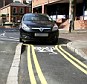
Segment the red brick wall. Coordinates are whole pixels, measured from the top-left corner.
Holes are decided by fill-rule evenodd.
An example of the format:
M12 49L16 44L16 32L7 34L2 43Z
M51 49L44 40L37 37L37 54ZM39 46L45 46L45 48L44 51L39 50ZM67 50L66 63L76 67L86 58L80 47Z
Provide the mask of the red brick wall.
M75 30L80 29L87 29L87 20L76 20L75 22L74 20L74 24ZM64 28L68 30L69 28L69 21L67 20L58 27L60 28Z
M75 29L87 29L87 20L76 20L75 23Z

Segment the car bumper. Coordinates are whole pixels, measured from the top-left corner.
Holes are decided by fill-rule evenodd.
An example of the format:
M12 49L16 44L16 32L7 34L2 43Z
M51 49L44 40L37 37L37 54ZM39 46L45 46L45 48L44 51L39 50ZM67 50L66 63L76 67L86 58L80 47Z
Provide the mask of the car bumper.
M50 41L51 42L57 39L59 35L59 29L58 31L48 32L27 32L23 30L21 30L20 33L20 38L24 41L29 41L40 42L44 41L42 42L49 42ZM38 34L39 34L39 35L38 36Z

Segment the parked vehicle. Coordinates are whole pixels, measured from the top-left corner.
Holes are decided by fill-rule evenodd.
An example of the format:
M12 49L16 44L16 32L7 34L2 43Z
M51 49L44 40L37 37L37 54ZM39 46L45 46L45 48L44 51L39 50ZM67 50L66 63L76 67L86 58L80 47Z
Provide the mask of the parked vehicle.
M24 15L21 22L20 27L20 42L31 41L35 41L40 42L38 41L49 42L54 43L55 41L55 44L58 40L59 32L57 24L47 15L43 14L35 13L28 13Z

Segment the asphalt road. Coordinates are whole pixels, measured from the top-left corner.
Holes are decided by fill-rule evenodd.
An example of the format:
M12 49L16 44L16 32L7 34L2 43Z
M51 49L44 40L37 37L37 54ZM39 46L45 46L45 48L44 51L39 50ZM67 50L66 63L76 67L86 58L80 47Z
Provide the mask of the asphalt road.
M65 57L59 53L61 52L57 51L61 49L58 48L58 46L54 45L32 45L34 46L30 45L25 45L23 48L23 52L21 56L20 70L19 73L19 84L35 84L33 83L38 84L87 84L87 74L85 74L83 70L83 72L77 67L80 65L79 62L77 66L76 65L77 63L77 61L76 63L75 61L71 59L73 61L73 62L71 62L70 64L70 61L65 58L71 58L66 55L66 57ZM85 59L84 59L67 49L66 46L63 46L63 49L71 53L71 55L75 56L77 58L75 59L79 59L83 64L85 61ZM72 63L75 62L76 64L74 66L73 64L75 63ZM57 49L55 48L57 47ZM63 55L63 52L62 53Z
M16 47L18 45L19 41L19 36L18 38L19 34L18 30L12 29L2 29L4 28L0 29L0 84L6 84L9 72L12 64L15 53Z
M15 50L17 43L13 42L15 43L11 42L0 41L0 84L6 84L7 79L10 68L14 57Z
M70 41L70 40L61 37L59 40L58 44L52 45L46 44L40 43L42 44L37 43L29 44L23 44L22 49L21 57L20 61L20 65L18 73L18 84L87 84L87 65L85 63L86 60L82 58L76 54L72 52L66 47L66 43ZM1 29L0 32L0 84L6 84L7 77L13 60L15 52L16 47L19 43L19 31L14 29Z
M19 30L17 29L8 29L0 28L0 40L3 41L18 42L19 42Z

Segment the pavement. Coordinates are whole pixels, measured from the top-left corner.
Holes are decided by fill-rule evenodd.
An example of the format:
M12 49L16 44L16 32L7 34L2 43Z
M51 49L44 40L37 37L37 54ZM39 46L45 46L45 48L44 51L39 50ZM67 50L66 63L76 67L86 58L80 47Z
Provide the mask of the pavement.
M7 79L7 80L6 84L18 84L18 74L20 62L20 57L21 59L20 55L21 57L20 53L21 54L22 43L19 43L16 47L16 49L13 61L10 69L9 72Z
M69 42L67 42L67 46L68 48L82 57L87 60L87 29L82 29L84 30L80 29L82 30L74 30L70 33L69 34L68 30L60 29L59 28L60 34L59 38L64 38L69 40Z

